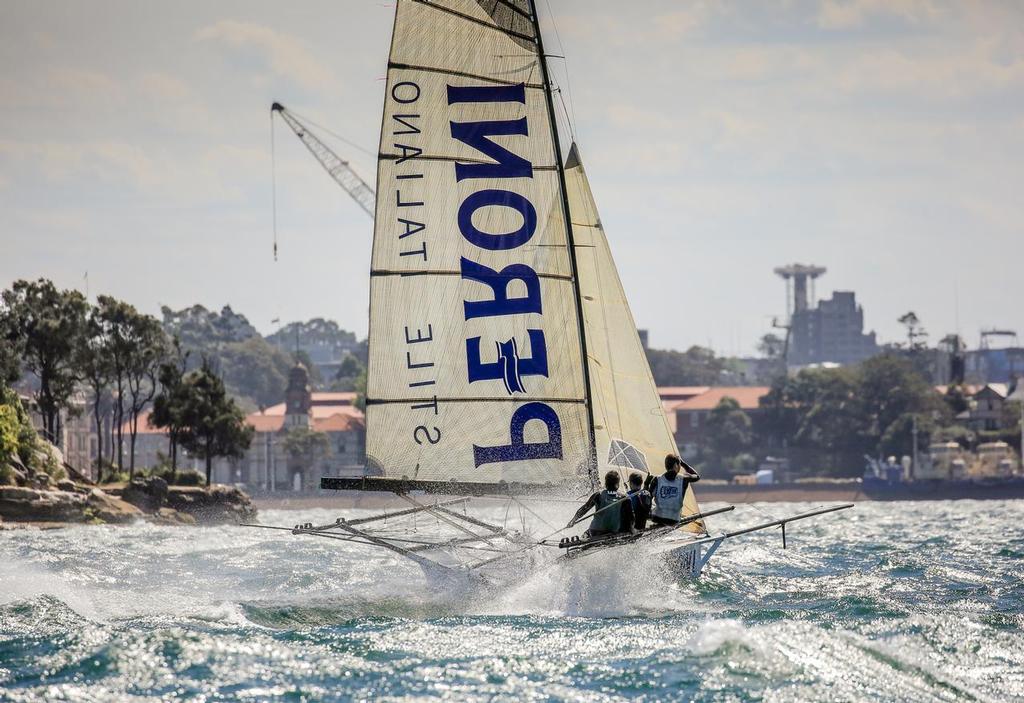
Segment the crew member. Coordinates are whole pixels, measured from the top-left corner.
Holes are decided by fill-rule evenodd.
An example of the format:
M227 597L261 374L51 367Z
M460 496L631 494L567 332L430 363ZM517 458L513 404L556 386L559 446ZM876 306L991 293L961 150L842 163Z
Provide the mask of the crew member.
M679 523L686 492L689 484L697 482L700 478L697 472L677 456L667 455L665 459L665 473L661 476L653 478L650 484L649 489L654 501L654 507L651 516L651 522L656 525L675 525Z
M604 478L605 489L591 495L569 522L567 527L571 527L579 521L589 510L594 509L595 513L588 529L585 533L586 536L596 536L613 534L621 532L630 532L633 524L633 515L630 502L624 495L619 492L620 478L616 471L608 471Z
M633 525L634 529L642 531L646 528L647 522L650 516L652 501L651 493L643 487L643 477L638 473L632 473L628 481L629 485L628 496L633 515Z

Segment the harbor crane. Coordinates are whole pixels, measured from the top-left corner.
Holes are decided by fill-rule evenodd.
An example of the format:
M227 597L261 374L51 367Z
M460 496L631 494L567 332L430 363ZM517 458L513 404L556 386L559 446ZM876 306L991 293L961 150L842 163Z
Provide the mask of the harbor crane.
M375 212L375 191L352 168L348 162L337 154L318 137L291 111L278 102L274 102L271 107L271 115L278 114L299 138L306 147L328 173L372 219Z

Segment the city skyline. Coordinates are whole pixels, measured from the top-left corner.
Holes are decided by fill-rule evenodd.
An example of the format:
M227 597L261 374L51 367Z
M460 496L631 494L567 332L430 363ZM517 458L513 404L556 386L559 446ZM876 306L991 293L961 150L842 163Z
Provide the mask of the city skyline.
M980 329L995 326L1023 331L1020 227L1024 206L1014 194L1024 150L1024 40L1020 10L1010 3L877 2L861 0L751 6L649 3L643 13L618 11L615 3L558 2L552 27L547 5L541 4L550 51L568 58L552 61L637 322L651 331L653 347L682 349L697 343L727 354L747 354L785 308L784 287L771 268L797 260L829 267L817 286L819 299L836 290L854 290L865 312L865 328L889 343L904 337L897 316L914 309L935 341L957 330L975 347ZM111 2L79 7L44 3L5 5L0 55L8 69L0 79L0 218L8 253L0 263L0 283L41 276L80 290L111 293L157 315L160 305L232 306L268 334L272 321L324 317L365 336L371 222L326 175L282 124L276 130L280 261L272 261L269 105L277 99L372 152L376 142L392 8L376 3L308 4L297 10L264 3L139 8L129 3ZM338 149L372 183L373 159L356 147Z

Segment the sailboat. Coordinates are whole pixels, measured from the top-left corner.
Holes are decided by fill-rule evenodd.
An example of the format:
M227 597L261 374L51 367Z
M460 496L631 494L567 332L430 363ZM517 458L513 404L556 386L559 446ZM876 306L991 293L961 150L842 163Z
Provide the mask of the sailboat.
M530 533L468 515L466 505L477 496L503 496L525 515L527 495L575 497L591 492L606 472L661 474L665 456L677 453L576 144L563 157L546 57L534 0L398 0L389 59L378 159L375 223L370 274L369 355L366 397L366 478L323 477L322 489L395 492L411 505L400 511L321 525L296 525L292 532L355 541L394 551L429 568L475 573L552 545L569 556L615 547L621 539L603 543L533 537ZM698 573L725 536L711 537L692 489L686 493L680 526L629 538L657 539L690 574ZM396 521L430 515L452 533L432 540L395 535ZM387 534L372 531L373 523L389 525Z

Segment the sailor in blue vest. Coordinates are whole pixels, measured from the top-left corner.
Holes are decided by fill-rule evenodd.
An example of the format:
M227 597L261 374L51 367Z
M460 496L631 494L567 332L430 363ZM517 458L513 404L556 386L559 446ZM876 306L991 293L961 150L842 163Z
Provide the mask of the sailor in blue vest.
M628 495L633 515L633 526L635 530L641 531L645 529L650 515L652 503L651 493L643 487L643 477L638 473L632 473L628 479L629 486Z
M675 525L679 523L686 492L689 485L700 480L699 474L678 456L668 455L665 459L665 472L662 476L654 477L649 485L649 490L654 500L654 506L651 517L651 522L656 525Z
M571 527L583 518L586 513L592 509L596 511L585 535L590 536L608 535L623 532L631 532L634 519L630 503L626 496L618 491L620 480L619 474L615 471L608 471L604 479L605 489L591 495L569 522L567 527Z

